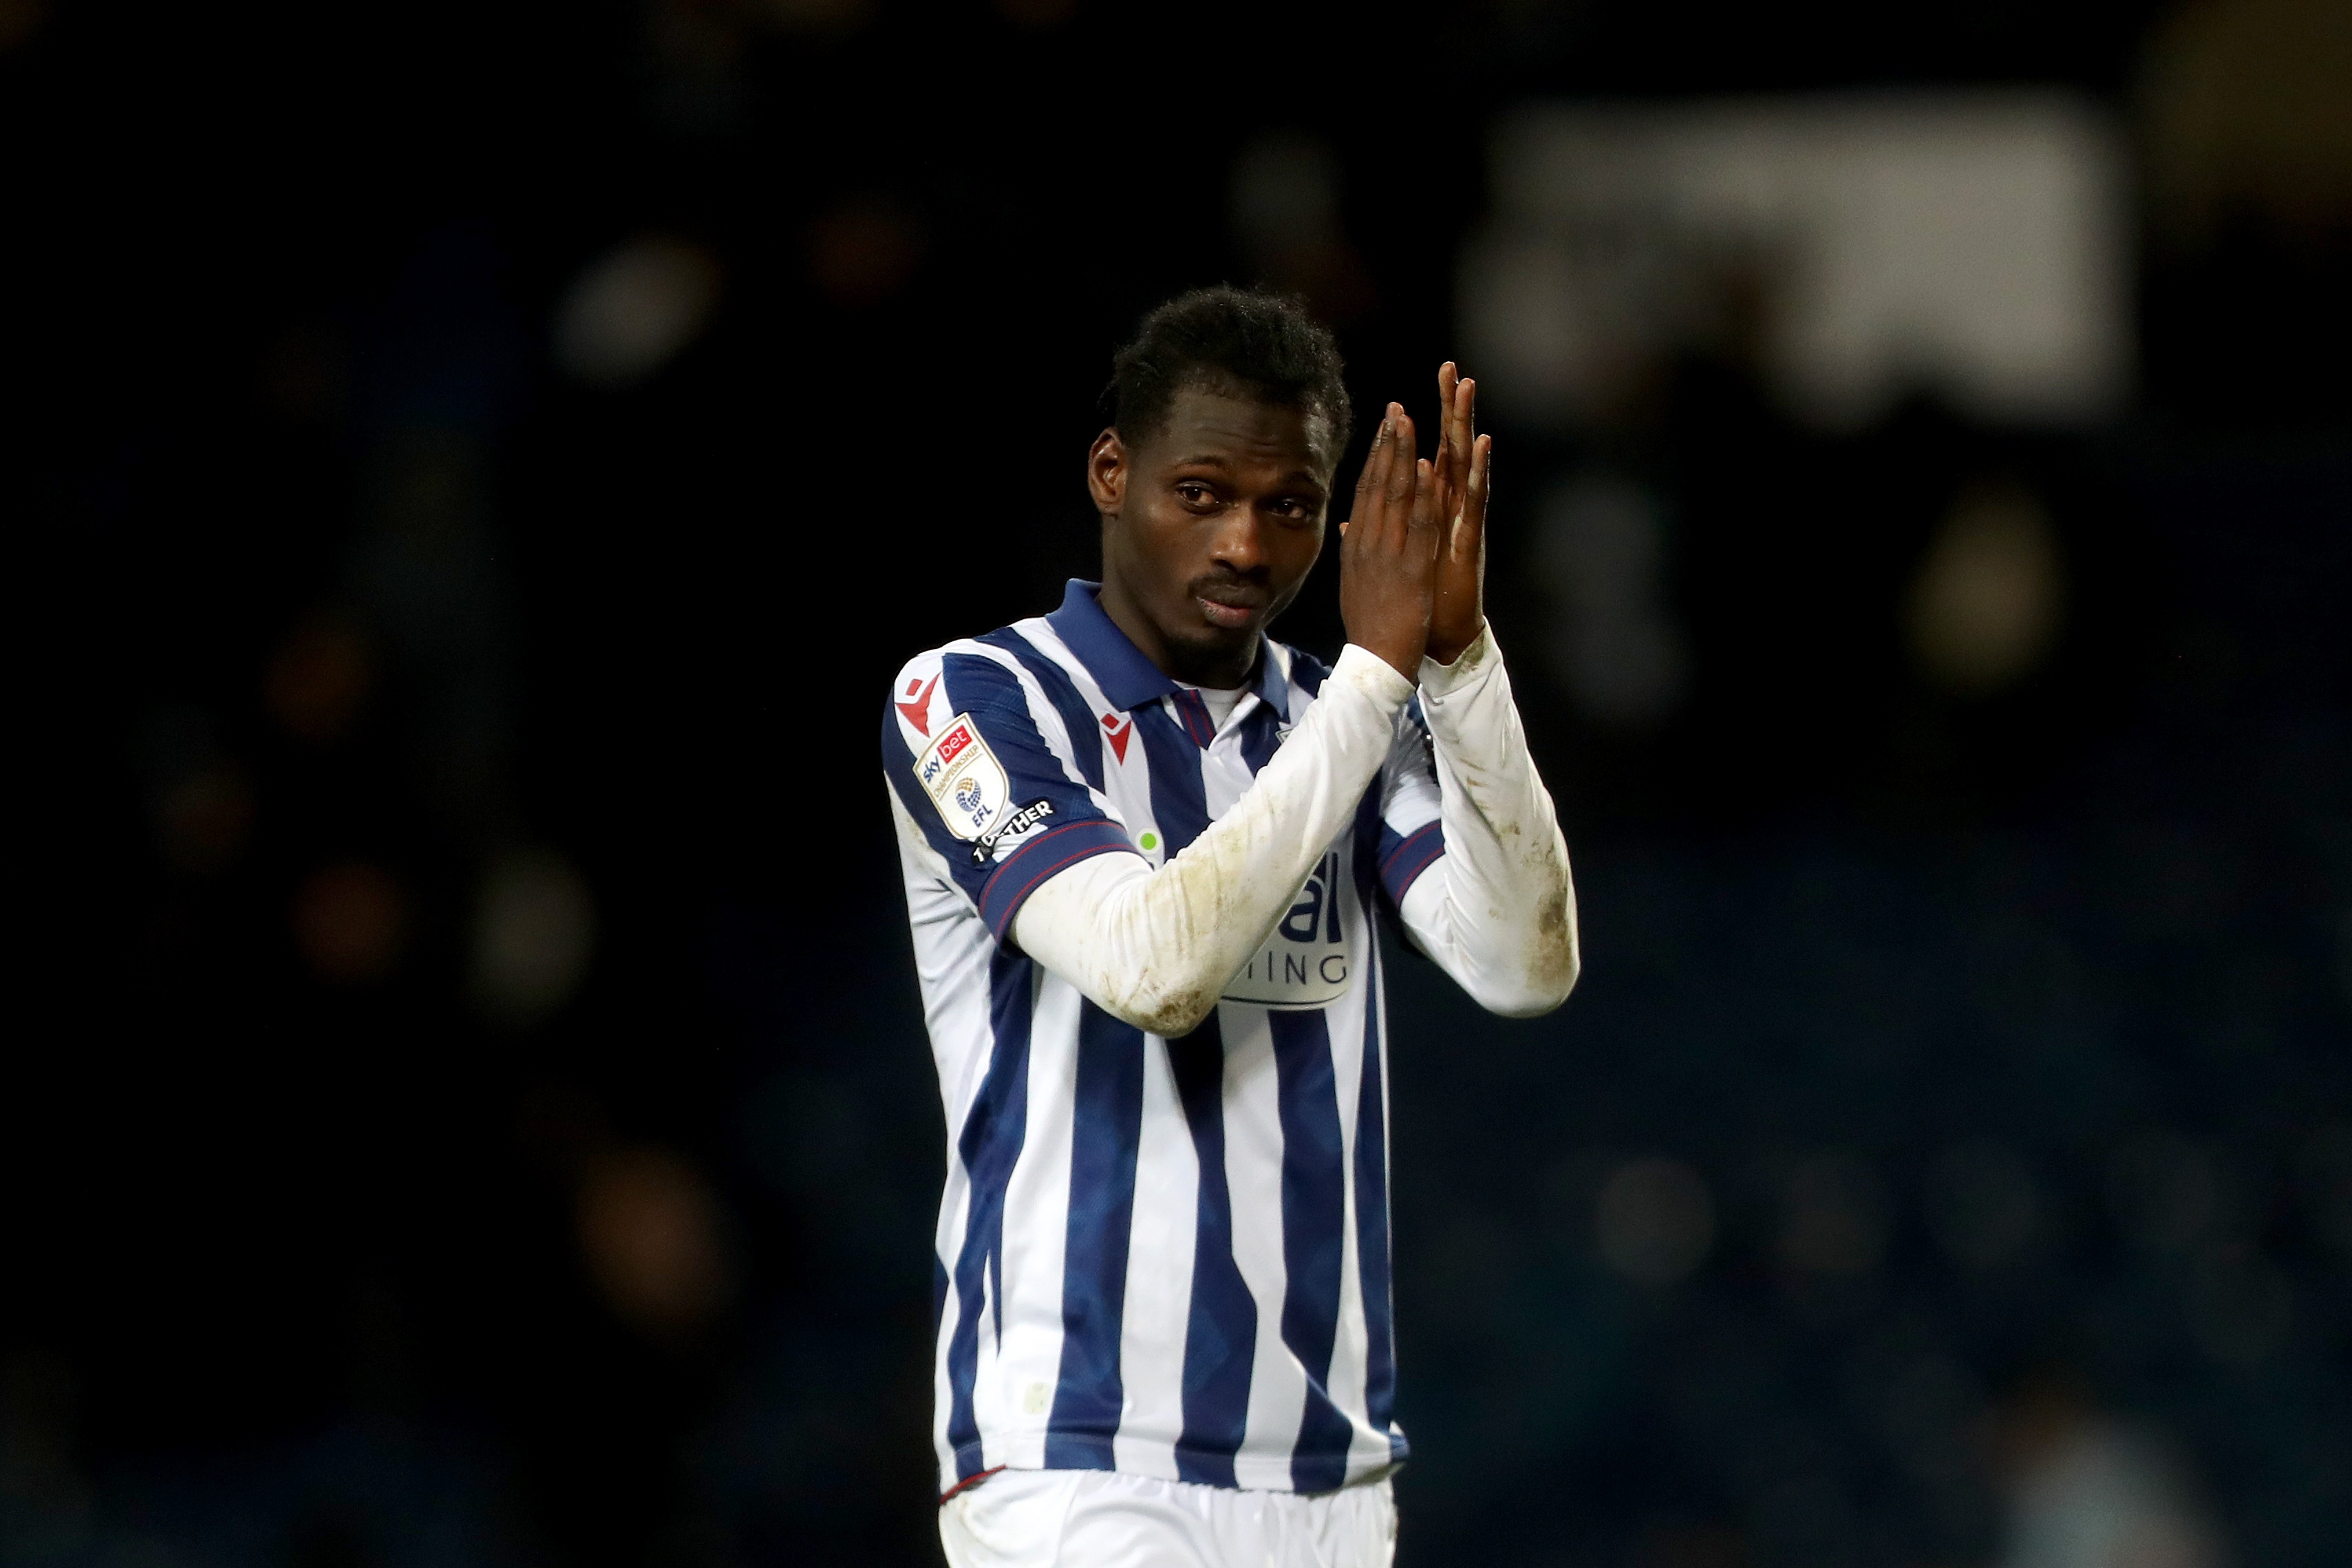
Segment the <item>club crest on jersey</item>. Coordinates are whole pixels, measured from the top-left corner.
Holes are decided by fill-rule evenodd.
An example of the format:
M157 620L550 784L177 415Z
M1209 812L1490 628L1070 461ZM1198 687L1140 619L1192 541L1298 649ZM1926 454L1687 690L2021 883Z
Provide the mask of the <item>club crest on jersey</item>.
M979 841L988 835L1008 806L1009 784L1005 772L968 714L957 714L913 764L917 777L950 832L962 841Z
M1227 985L1222 999L1281 1009L1322 1007L1339 999L1347 992L1352 961L1345 926L1339 854L1328 852L1304 882L1293 904L1262 948Z

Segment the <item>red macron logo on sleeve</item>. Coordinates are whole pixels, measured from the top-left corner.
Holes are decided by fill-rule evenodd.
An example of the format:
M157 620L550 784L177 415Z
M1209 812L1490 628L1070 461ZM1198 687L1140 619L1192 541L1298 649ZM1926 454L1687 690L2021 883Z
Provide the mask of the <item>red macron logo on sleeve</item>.
M897 701L895 705L907 722L926 737L929 733L927 714L930 697L940 677L935 674L928 683L910 678L906 689L906 700Z

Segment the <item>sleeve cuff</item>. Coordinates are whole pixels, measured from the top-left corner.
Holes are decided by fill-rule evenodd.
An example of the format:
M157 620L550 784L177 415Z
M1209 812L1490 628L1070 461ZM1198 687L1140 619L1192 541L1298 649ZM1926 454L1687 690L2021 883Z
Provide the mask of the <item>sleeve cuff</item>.
M1025 843L993 871L981 891L978 912L1000 944L1008 940L1013 920L1027 897L1054 874L1078 862L1106 852L1137 852L1124 830L1114 821L1097 818L1054 829Z
M1350 686L1379 703L1391 718L1414 695L1414 685L1383 659L1361 646L1351 643L1344 645L1325 687L1335 682Z
M1482 626L1478 635L1451 664L1440 664L1424 656L1419 670L1419 686L1427 698L1441 701L1476 684L1499 658L1489 623Z

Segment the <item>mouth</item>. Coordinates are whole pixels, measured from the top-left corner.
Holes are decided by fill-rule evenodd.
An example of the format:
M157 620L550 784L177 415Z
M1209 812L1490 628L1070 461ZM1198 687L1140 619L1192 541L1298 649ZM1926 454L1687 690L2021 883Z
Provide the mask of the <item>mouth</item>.
M1265 614L1267 593L1261 584L1211 577L1192 580L1192 601L1199 605L1202 621L1227 632L1242 632Z
M1213 597L1206 593L1196 593L1194 597L1204 617L1212 625L1229 630L1245 630L1262 612L1262 603L1254 601L1244 601L1229 591L1220 591L1221 596Z
M1202 613L1212 626L1221 626L1229 632L1239 632L1257 618L1257 606L1254 604L1231 604L1201 594L1192 601L1200 605Z

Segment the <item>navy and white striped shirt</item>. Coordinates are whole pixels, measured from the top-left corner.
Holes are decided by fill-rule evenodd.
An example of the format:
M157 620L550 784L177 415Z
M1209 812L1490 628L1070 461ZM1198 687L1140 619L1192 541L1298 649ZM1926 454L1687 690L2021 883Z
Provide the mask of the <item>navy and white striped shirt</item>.
M1011 943L1022 901L1052 874L1094 854L1135 852L1160 865L1230 810L1316 699L1327 667L1268 640L1255 685L1219 727L1202 700L1157 669L1107 617L1090 583L1073 582L1057 612L919 655L898 674L882 725L919 968L949 1130L948 1174L935 1241L937 1444L944 1491L991 1468L1093 1469L1261 1490L1325 1491L1386 1471L1407 1453L1396 1422L1390 1280L1384 1014L1374 918L1444 853L1439 793L1416 704L1401 715L1387 762L1267 941L1199 1028L1177 1040L1150 1035L1108 1014Z

